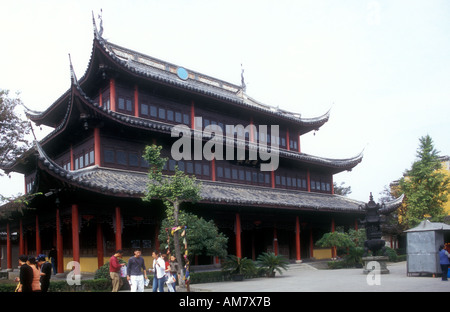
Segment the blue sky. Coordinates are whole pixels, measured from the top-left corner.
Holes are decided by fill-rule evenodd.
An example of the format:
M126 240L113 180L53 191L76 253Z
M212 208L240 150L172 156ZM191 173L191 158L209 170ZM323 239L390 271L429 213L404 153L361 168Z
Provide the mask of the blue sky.
M304 153L333 158L350 158L364 150L363 162L351 171L335 175L335 181L352 187L351 198L367 201L372 191L376 201L384 186L399 178L414 160L420 137L429 133L441 155L450 155L450 90L450 41L449 31L450 2L446 1L381 0L327 1L188 1L0 1L2 8L0 22L2 45L0 52L0 88L20 92L24 104L35 110L46 110L70 85L69 52L78 77L83 77L89 61L93 39L92 10L97 15L103 10L104 37L114 43L235 84L240 84L241 64L244 68L248 95L264 103L311 117L322 115L331 108L331 119L316 133L302 136L301 146ZM22 176L13 175L12 178L1 178L2 194L7 195L23 192L24 184ZM35 128L38 137L43 137L47 130Z

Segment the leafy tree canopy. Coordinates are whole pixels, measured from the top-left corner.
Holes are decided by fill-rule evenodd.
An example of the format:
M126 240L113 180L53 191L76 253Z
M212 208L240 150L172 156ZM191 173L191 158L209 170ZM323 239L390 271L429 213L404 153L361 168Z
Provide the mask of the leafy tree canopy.
M417 159L412 165L411 169L406 171L404 177L400 179L399 183L400 189L405 195L406 208L400 218L407 228L411 228L417 225L427 217L434 221L441 221L445 215L443 205L447 202L450 189L450 178L440 171L441 167L441 163L439 159L439 153L434 147L432 139L429 135L419 138L420 144L417 153Z
M26 137L30 132L31 128L29 122L21 119L17 113L17 106L22 104L21 100L18 96L14 98L9 97L9 91L0 89L0 167L3 167L12 162L29 148L30 144ZM0 175L3 175L1 171Z
M185 235L182 240L186 239L188 244L189 256L195 255L216 256L223 258L227 255L227 246L228 238L221 233L220 234L217 227L212 221L208 221L191 213L180 212L179 221L180 225L188 225L186 229ZM163 247L168 247L172 250L174 250L174 242L173 237L170 233L173 224L166 218L162 221L159 239L161 241L165 241L169 240L169 244ZM184 242L180 242L181 253L185 254Z

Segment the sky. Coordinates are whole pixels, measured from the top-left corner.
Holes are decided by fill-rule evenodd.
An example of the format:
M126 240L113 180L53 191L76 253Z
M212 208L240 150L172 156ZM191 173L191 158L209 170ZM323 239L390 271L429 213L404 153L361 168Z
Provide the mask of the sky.
M415 160L420 136L430 135L440 155L450 155L450 35L450 1L380 0L291 0L229 0L225 1L197 0L62 1L0 0L0 89L10 90L10 95L18 91L25 106L42 112L70 87L69 53L78 79L85 74L91 54L93 38L92 11L96 17L102 12L104 38L111 42L210 76L240 85L242 67L249 96L263 103L300 114L304 117L318 117L331 110L329 121L316 132L312 132L301 137L301 152L329 158L351 158L363 151L363 161L349 172L345 171L334 176L334 181L351 187L350 198L367 202L371 191L376 202L385 186L401 177ZM1 194L8 196L24 192L24 180L21 174L0 178ZM34 126L38 139L43 138L49 129Z

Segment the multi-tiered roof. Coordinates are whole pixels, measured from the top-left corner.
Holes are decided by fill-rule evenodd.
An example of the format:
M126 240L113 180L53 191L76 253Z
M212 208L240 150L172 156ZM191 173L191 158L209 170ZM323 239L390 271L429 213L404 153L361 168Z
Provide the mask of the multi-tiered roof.
M330 116L329 112L315 118L304 118L299 114L290 112L261 103L248 96L244 91L244 87L233 84L199 73L111 43L104 39L97 29L94 19L94 40L88 67L83 77L78 80L71 65L72 82L70 88L46 110L42 112L28 111L26 116L38 125L42 124L54 128L47 136L35 144L33 148L3 170L16 171L26 174L37 169L46 179L53 178L59 186L73 188L78 188L119 197L140 197L144 194L147 176L144 172L112 169L96 165L77 170L71 170L56 163L50 155L57 154L59 146L69 141L74 143L81 134L82 128L88 129L105 124L120 125L131 131L159 133L163 135L170 135L173 124L114 111L96 100L99 82L105 76L126 76L128 81L145 85L157 85L159 89L186 94L193 98L213 101L218 106L242 112L247 115L256 115L282 123L298 130L298 136L318 129L327 122ZM361 210L361 203L336 195L271 188L212 181L203 181L203 201L224 204L238 204L296 209L342 210L357 211ZM280 149L280 157L302 165L317 168L332 174L351 169L361 162L362 154L346 159L333 159L309 155L296 150ZM42 188L35 179L34 190ZM246 142L246 148L253 148L251 142Z

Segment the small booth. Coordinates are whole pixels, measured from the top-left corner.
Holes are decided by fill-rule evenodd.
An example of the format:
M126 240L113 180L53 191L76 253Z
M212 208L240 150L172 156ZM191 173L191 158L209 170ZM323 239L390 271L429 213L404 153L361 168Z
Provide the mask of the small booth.
M417 227L405 231L407 234L407 275L409 276L414 273L425 274L441 274L442 272L440 267L439 254L439 246L450 241L450 225L443 223L431 222L427 220L423 220Z

